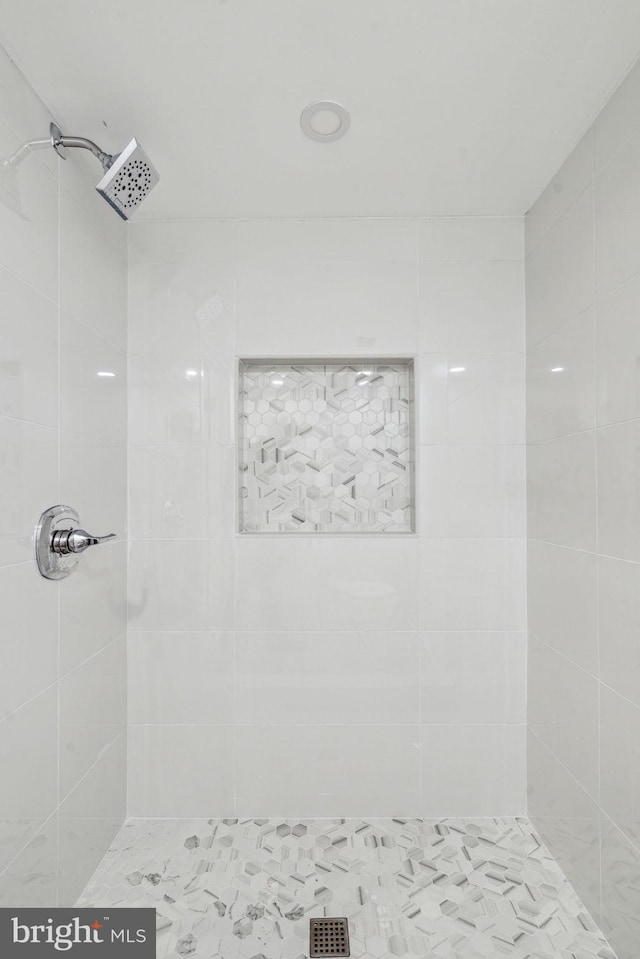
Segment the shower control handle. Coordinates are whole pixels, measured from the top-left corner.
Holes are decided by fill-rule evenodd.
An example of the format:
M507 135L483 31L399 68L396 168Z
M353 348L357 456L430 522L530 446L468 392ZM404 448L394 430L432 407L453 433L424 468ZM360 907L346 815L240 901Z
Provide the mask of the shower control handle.
M60 555L67 555L71 553L83 553L88 547L96 545L116 537L115 533L108 534L103 536L94 536L88 533L83 529L70 529L66 530L57 530L51 534L51 541L50 545L51 551Z

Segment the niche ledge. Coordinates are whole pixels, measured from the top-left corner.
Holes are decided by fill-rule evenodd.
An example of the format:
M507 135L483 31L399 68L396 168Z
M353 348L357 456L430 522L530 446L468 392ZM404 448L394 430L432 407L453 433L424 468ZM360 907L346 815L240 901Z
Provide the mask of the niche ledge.
M332 358L314 359L242 358L239 363L238 396L240 493L239 502L239 530L243 533L412 533L415 529L414 486L414 371L412 358L368 358L356 359Z

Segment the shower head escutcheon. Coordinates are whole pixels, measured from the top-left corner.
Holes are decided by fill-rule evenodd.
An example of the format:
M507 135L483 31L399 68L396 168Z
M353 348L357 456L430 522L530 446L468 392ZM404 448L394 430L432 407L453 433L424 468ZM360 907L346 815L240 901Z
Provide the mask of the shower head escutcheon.
M133 138L120 154L112 155L101 150L99 146L89 139L63 135L56 123L50 123L50 143L61 158L66 159L66 150L70 148L86 149L99 159L105 174L95 188L120 216L127 221L158 181L159 175L137 140Z

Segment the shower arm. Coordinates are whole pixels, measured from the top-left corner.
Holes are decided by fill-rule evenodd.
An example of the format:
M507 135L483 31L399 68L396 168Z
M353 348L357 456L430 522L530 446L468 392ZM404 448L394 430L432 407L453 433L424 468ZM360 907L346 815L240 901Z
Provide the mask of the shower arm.
M66 158L66 148L74 148L85 149L91 152L101 163L105 172L110 168L116 159L118 155L111 155L101 150L97 144L86 138L63 135L60 129L55 123L50 123L50 142L56 152L60 156L64 159Z

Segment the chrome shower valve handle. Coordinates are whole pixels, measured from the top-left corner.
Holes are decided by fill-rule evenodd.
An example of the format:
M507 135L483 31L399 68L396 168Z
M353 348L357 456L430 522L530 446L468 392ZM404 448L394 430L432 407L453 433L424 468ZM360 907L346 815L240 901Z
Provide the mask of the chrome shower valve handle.
M42 576L48 579L57 580L67 577L79 563L80 554L90 547L115 538L117 534L113 533L102 536L94 536L81 528L78 513L71 507L59 505L47 509L41 516L35 530L35 551L38 568Z
M116 537L115 533L108 534L103 536L93 536L82 529L70 529L68 530L58 530L52 533L51 538L50 548L52 552L62 555L66 555L70 553L83 553L88 547L96 545Z

